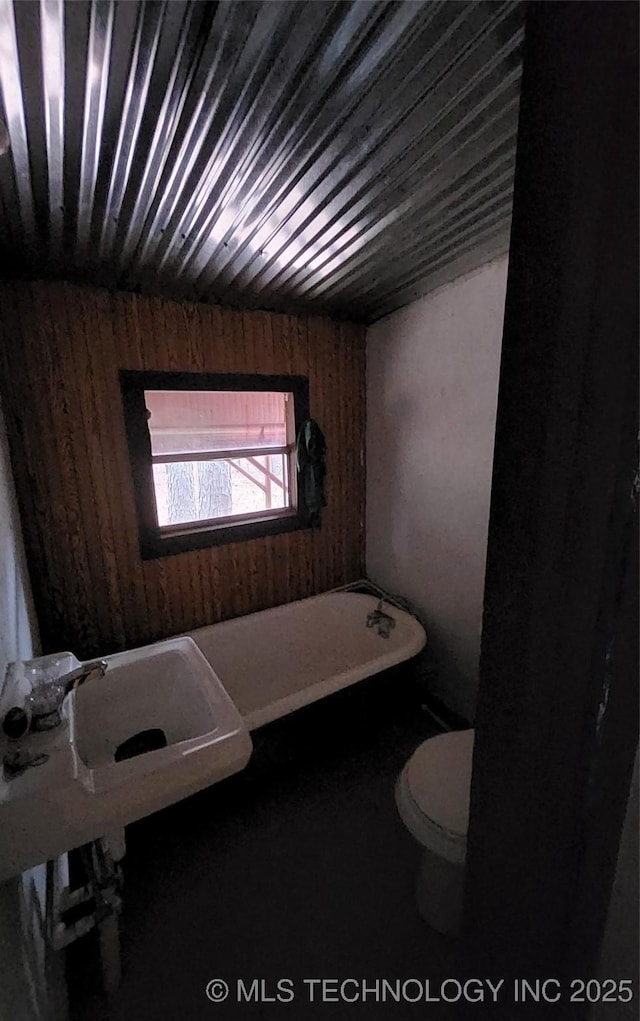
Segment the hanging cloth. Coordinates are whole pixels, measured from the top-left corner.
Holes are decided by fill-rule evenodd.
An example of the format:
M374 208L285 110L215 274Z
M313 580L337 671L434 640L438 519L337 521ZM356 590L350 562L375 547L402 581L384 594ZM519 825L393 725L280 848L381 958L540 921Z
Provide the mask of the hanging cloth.
M306 420L299 430L296 442L296 456L298 471L300 475L300 509L306 516L311 527L321 527L321 510L326 504L324 490L326 443L321 429L314 420Z

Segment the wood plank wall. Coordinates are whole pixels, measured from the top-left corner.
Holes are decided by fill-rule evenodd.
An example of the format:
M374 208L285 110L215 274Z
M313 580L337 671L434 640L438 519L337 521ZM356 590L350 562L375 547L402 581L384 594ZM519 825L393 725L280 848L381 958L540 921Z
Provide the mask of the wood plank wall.
M365 397L364 327L317 318L308 318L174 302L53 282L9 282L0 288L0 362L7 427L29 566L45 652L70 649L81 657L105 654L327 590L362 576L364 557L364 473ZM327 505L319 531L307 530L145 561L139 555L133 490L125 437L118 379L119 369L303 374L310 378L310 413L319 423L327 439Z

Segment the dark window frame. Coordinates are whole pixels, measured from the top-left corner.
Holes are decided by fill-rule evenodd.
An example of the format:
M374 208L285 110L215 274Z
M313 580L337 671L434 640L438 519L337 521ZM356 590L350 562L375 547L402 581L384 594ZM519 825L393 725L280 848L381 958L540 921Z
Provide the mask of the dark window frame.
M189 551L311 528L298 499L297 505L283 513L282 509L258 513L237 523L224 520L219 524L209 521L162 527L158 525L153 476L151 445L144 394L146 390L249 391L279 391L293 393L295 432L296 438L302 425L309 417L309 383L307 377L292 375L272 375L132 370L120 370L119 376L125 427L137 514L140 551L143 559L153 559ZM296 492L300 492L300 473L296 472Z

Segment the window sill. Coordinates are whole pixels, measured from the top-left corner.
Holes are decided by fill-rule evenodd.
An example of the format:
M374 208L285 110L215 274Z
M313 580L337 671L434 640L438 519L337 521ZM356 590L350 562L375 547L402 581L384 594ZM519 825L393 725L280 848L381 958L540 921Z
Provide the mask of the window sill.
M175 555L180 553L301 530L309 529L311 526L299 511L262 517L233 524L228 521L219 525L201 525L150 529L140 535L140 549L143 560Z

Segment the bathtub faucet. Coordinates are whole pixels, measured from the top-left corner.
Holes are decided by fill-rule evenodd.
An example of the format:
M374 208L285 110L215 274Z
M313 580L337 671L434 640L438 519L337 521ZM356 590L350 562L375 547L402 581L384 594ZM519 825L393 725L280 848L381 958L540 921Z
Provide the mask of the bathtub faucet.
M366 624L367 628L376 627L378 635L383 638L388 639L391 631L395 627L396 623L394 618L382 610L383 600L381 599L378 603L376 609L367 615Z

